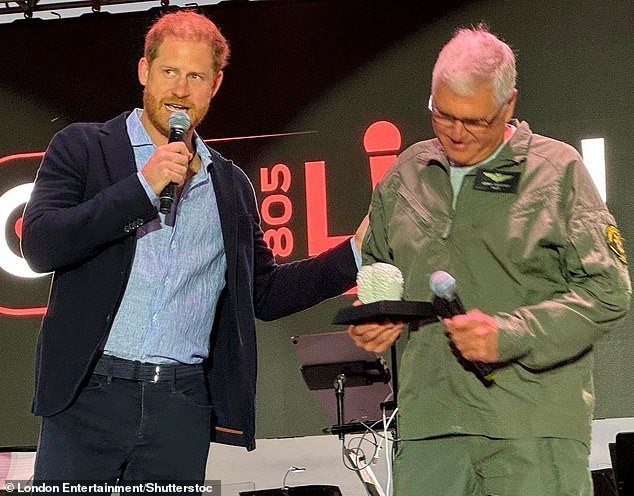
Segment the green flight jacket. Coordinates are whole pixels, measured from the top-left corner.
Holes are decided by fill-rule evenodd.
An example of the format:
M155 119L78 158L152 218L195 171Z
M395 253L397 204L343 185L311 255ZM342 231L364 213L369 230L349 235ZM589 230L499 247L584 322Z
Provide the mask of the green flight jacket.
M404 151L374 190L370 210L370 227L362 245L364 265L380 261L396 265L403 272L405 300L432 301L428 277L436 270L448 271L457 281L456 292L467 309L476 308L494 316L499 326L499 356L494 383L487 386L453 353L442 322L409 329L399 365L399 438L413 439L452 434L473 434L499 438L555 437L579 440L589 446L594 397L592 344L624 317L630 305L631 288L625 256L615 221L601 199L577 151L569 145L531 132L526 122L512 122L518 128L494 160L466 175L454 210L452 206L453 194L448 172L449 164L438 139L416 143Z

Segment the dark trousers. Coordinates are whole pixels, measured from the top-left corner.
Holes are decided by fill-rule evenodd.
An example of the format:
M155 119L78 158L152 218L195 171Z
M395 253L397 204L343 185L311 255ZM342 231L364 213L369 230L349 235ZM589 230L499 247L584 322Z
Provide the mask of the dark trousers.
M114 359L117 366L112 373L94 373L74 403L61 413L43 419L35 466L34 482L63 481L98 481L102 483L118 484L151 481L191 482L203 483L207 457L209 451L212 406L201 366L179 366L175 369L163 368L158 381L153 383L154 377L142 373L139 378L119 378L121 365L138 363ZM104 370L101 360L98 369Z

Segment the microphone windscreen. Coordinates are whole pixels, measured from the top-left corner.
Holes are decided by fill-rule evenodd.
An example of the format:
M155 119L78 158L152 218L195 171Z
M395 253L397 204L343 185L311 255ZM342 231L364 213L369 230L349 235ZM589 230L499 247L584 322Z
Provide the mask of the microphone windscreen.
M456 279L445 271L437 271L431 274L429 281L430 288L435 295L448 301L451 301L455 299Z
M191 125L191 121L189 116L186 112L182 111L177 111L172 113L171 113L168 119L168 125L170 129L181 129L184 133L188 131Z

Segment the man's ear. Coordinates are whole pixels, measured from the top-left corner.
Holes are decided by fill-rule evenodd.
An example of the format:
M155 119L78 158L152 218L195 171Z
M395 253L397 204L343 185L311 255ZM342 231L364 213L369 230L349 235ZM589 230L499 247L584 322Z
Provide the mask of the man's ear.
M138 67L138 78L141 84L141 85L145 86L147 82L149 71L149 63L146 58L147 57L143 57L139 60Z
M512 92L511 96L508 101L509 103L508 108L506 112L506 116L505 122L507 122L513 118L515 106L516 103L518 90L515 87Z
M216 74L212 89L211 96L211 98L213 98L219 89L222 83L224 75L223 71L218 71L218 73Z

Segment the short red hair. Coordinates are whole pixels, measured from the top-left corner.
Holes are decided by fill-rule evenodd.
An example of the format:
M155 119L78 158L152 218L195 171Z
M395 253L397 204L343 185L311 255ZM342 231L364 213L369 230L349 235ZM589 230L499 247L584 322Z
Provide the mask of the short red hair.
M191 10L182 10L168 13L159 18L150 28L146 34L144 54L150 65L156 57L161 44L166 37L173 37L180 40L203 42L209 45L212 51L214 69L219 72L227 65L230 53L229 44L216 25L205 16Z

